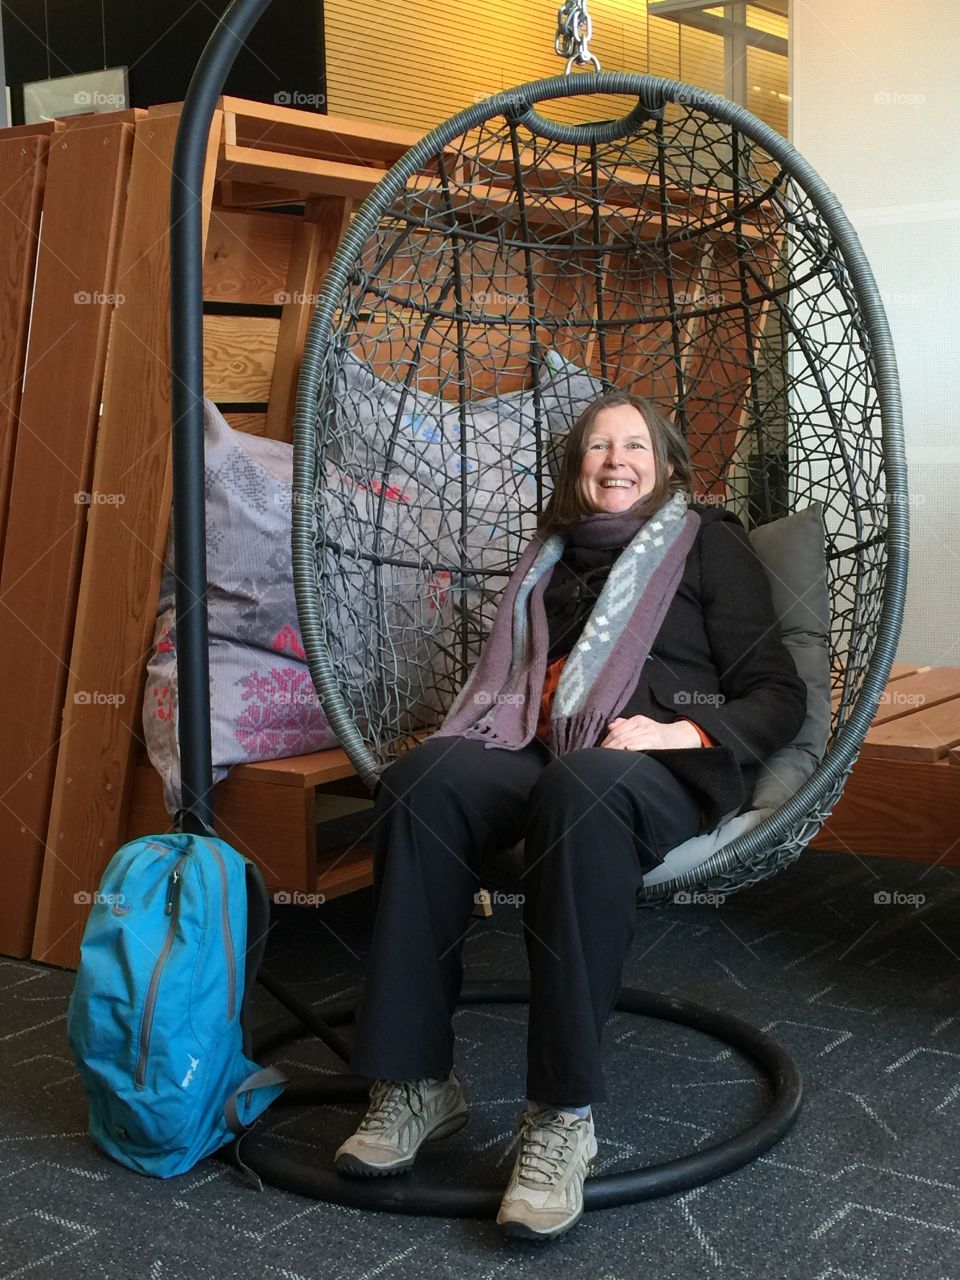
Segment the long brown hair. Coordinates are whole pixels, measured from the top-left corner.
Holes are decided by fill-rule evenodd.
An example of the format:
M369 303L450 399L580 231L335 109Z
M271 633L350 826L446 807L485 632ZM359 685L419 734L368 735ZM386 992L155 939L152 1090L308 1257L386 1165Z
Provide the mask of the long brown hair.
M661 506L671 492L680 491L691 493L693 474L686 443L678 428L654 405L644 397L616 389L599 397L590 403L573 425L566 437L556 485L541 515L537 532L544 536L566 529L594 511L584 496L581 481L581 468L589 435L599 413L609 407L630 405L639 411L647 424L652 444L656 478L654 487L638 514L646 516Z

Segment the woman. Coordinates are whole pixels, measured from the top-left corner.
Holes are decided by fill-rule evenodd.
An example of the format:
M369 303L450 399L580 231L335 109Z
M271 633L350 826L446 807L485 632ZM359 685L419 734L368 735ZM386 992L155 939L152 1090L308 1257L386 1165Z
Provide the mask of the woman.
M357 1132L337 1150L336 1168L358 1176L396 1173L410 1167L422 1142L451 1134L467 1121L467 1105L453 1065L452 1021L463 977L460 957L484 853L524 841L524 930L530 973L527 1104L518 1126L518 1157L496 1221L510 1234L547 1240L570 1228L582 1214L582 1184L598 1152L590 1104L606 1099L600 1063L600 1033L619 993L643 875L674 847L748 804L759 764L796 735L805 716L806 688L781 640L766 576L738 520L721 508L687 504L692 477L683 437L656 409L642 398L616 391L593 402L570 431L555 491L504 592L480 660L437 733L385 769L375 794L375 927L351 1066L373 1080L370 1106Z

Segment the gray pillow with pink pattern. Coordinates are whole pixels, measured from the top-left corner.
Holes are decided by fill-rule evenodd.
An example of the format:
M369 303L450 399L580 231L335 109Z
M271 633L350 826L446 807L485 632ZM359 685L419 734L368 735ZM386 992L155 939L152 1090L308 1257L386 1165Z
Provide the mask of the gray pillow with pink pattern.
M214 781L222 780L231 765L297 755L336 745L336 739L319 704L301 643L293 587L290 528L293 452L290 445L234 431L211 402L204 402L210 680ZM150 760L162 776L166 808L172 815L180 806L180 765L177 731L178 708L172 548L168 543L152 656L148 664L143 711L144 734Z

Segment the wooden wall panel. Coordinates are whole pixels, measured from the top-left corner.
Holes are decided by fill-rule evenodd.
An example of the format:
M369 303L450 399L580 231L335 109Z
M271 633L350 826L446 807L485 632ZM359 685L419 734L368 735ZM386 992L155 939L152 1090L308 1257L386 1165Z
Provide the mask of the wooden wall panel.
M11 472L15 447L32 298L38 236L50 138L52 127L36 129L20 127L0 134L0 309L0 549L3 544L9 500Z
M266 402L270 393L280 320L272 317L207 315L204 319L204 383L206 396L212 400L230 403L249 403Z
M74 637L33 948L34 959L75 966L87 909L75 901L76 892L95 890L104 866L122 840L133 777L133 759L140 726L144 666L152 642L170 498L170 409L168 223L170 172L178 117L148 117L136 126L129 193L115 284L126 300L114 316L92 486L101 493L125 495L123 504L90 506ZM209 141L204 208L209 212L221 122L218 111Z
M286 288L293 237L300 220L291 215L233 210L214 210L211 215L208 242L204 264L203 294L205 300L228 303L267 304L281 305L278 295Z
M731 237L717 238L705 260L701 286L707 302L719 307L742 302L749 312L749 334L742 307L736 306L703 317L687 353L685 385L689 448L699 493L723 497L731 463L738 454L750 407L748 398L760 352L760 344L769 313L769 304L763 300L773 283L783 240L771 229L770 239L752 241L751 271L741 281L736 247Z
M385 8L379 0L325 0L325 24L328 106L332 112L367 119L380 119L426 129L475 101L515 85L563 73L564 63L553 51L558 3L554 0L491 0L485 5L465 5L455 0L411 0ZM646 0L591 0L594 39L591 46L606 69L648 70ZM596 119L624 113L624 98L594 98L590 104ZM583 105L557 103L551 113L561 119L582 119ZM675 45L677 40L675 24L660 22L669 32ZM384 18L391 15L396 20L385 29Z
M235 412L228 411L223 415L228 424L235 429L252 435L263 436L267 434L267 416L265 412L257 413Z
M342 236L348 226L353 202L341 196L312 198L306 202L303 220L299 223L293 242L285 291L285 301L277 338L277 346L270 391L265 434L272 438L291 442L298 378L303 349L318 291Z
M324 0L329 110L356 117L394 121L426 129L476 101L506 88L562 73L565 64L553 51L558 0L491 0L485 5L465 5L455 0L409 0L386 11L402 17L402 23L384 36L384 5L378 0ZM681 80L716 93L724 94L723 37L649 15L646 0L590 0L593 35L591 47L606 71L635 71ZM785 134L788 85L785 57L748 49L750 110ZM551 104L549 115L566 120L603 119L624 113L625 99L599 96L587 104L573 100ZM750 24L786 36L786 20L750 5Z
M0 589L0 670L17 673L5 686L0 721L0 953L24 956L30 949L71 642L83 542L90 505L79 499L89 493L109 325L114 309L116 259L133 141L133 124L105 122L98 127L76 128L59 135L50 151L27 370L24 383Z

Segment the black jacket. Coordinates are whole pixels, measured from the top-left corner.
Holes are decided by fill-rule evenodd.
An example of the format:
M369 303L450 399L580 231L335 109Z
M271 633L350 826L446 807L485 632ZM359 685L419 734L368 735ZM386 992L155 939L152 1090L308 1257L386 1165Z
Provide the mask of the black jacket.
M782 639L772 604L769 580L738 518L721 507L689 504L701 519L701 528L687 556L680 584L621 716L645 715L664 724L686 717L700 725L716 743L716 747L649 750L647 754L659 760L697 796L703 816L701 830L711 830L725 817L749 806L760 764L797 735L806 713L806 688ZM621 549L596 549L568 546L550 575L544 597L550 636L549 661L570 652Z

